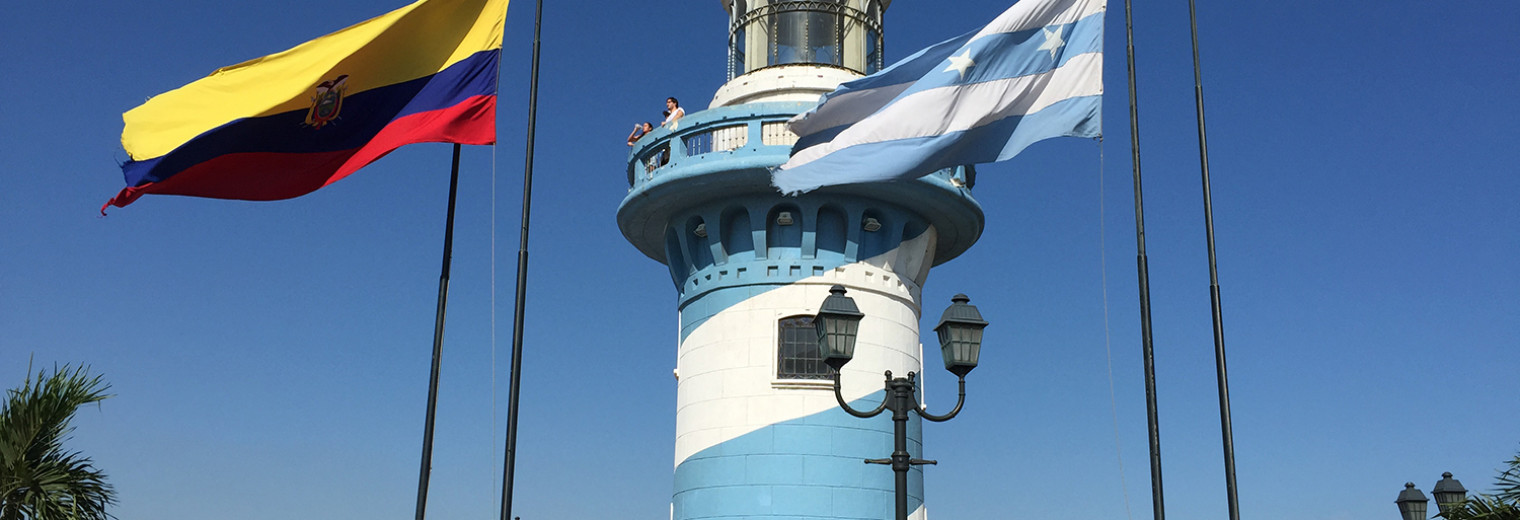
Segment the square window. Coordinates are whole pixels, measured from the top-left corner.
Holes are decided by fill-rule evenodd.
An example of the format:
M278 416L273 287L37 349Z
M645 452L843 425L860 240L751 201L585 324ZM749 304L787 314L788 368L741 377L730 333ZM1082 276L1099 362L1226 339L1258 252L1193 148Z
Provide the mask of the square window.
M833 378L835 371L822 361L817 342L817 334L813 324L813 316L793 316L779 320L777 379L829 380Z

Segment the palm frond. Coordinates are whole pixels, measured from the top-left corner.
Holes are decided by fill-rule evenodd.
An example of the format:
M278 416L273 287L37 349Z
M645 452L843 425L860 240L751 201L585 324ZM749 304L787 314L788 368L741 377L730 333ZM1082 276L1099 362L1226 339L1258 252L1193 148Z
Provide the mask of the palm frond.
M109 386L100 375L90 376L87 367L70 368L66 365L61 368L55 366L51 374L45 369L39 371L35 382L29 375L20 388L7 390L4 408L0 410L0 520L31 520L69 519L102 520L110 517L105 508L114 502L114 492L104 473L93 467L91 459L77 452L66 451L63 446L73 431L71 420L78 407L107 399Z
M1520 454L1507 461L1508 469L1501 472L1496 479L1496 493L1492 495L1481 494L1469 498L1457 507L1436 516L1449 520L1520 520Z
M1509 468L1501 473L1496 479L1496 498L1510 504L1520 504L1520 453L1507 462Z

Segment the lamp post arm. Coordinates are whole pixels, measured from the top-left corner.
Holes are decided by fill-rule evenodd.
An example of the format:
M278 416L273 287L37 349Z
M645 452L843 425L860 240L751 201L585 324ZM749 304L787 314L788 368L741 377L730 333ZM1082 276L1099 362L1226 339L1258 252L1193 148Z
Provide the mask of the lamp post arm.
M888 399L884 399L880 405L870 412L861 412L851 407L842 396L841 374L837 370L833 376L834 387L834 392L838 403L843 410L853 416L861 418L869 418L880 414L886 407Z
M934 422L944 422L956 416L962 409L966 396L964 376L958 376L958 381L959 391L958 400L954 408L948 413L944 415L936 415L928 413L924 407L920 406L916 408L917 413L924 419Z

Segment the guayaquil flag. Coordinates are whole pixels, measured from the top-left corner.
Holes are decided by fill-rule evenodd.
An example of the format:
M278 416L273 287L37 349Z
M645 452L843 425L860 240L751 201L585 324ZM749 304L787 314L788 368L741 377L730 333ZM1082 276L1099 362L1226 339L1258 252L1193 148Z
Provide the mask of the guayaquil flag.
M788 161L773 172L773 185L787 195L826 186L869 182L912 180L944 168L1008 160L1036 141L1062 136L1093 137L1101 136L1102 48L1106 0L1020 0L982 29L930 46L873 75L845 83L824 96L817 107L790 120L789 127L799 138Z
M487 145L496 143L495 112L502 33L508 0L421 0L402 8L281 52L220 69L207 77L156 97L124 114L123 145L131 159L122 166L127 186L103 206L125 207L146 193L246 200L278 200L300 196L337 181L403 145L425 142Z

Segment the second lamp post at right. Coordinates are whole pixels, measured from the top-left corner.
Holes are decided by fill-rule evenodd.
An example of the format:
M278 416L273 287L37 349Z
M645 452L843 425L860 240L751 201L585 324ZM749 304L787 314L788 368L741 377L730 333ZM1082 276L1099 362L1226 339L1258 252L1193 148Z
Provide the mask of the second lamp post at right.
M1441 480L1436 483L1433 490L1440 513L1445 515L1462 506L1467 498L1467 491L1458 480L1454 479L1452 472L1444 472ZM1422 492L1410 481L1398 496L1396 502L1403 520L1425 520L1428 506L1428 500Z
M935 329L940 341L945 368L958 377L959 392L957 404L949 413L942 415L931 414L918 404L916 373L909 371L906 377L893 378L891 370L885 372L885 396L879 406L868 412L856 410L845 401L841 390L840 371L852 358L860 321L864 316L842 286L834 285L820 307L814 322L821 356L825 363L834 369L834 390L839 406L855 417L870 418L890 409L894 423L894 451L888 459L866 459L867 463L890 464L895 474L895 507L897 520L907 520L907 475L911 465L936 464L934 460L912 459L907 450L907 423L910 411L929 421L944 422L956 416L962 408L965 398L965 376L977 366L983 330L988 324L964 294L956 294Z

